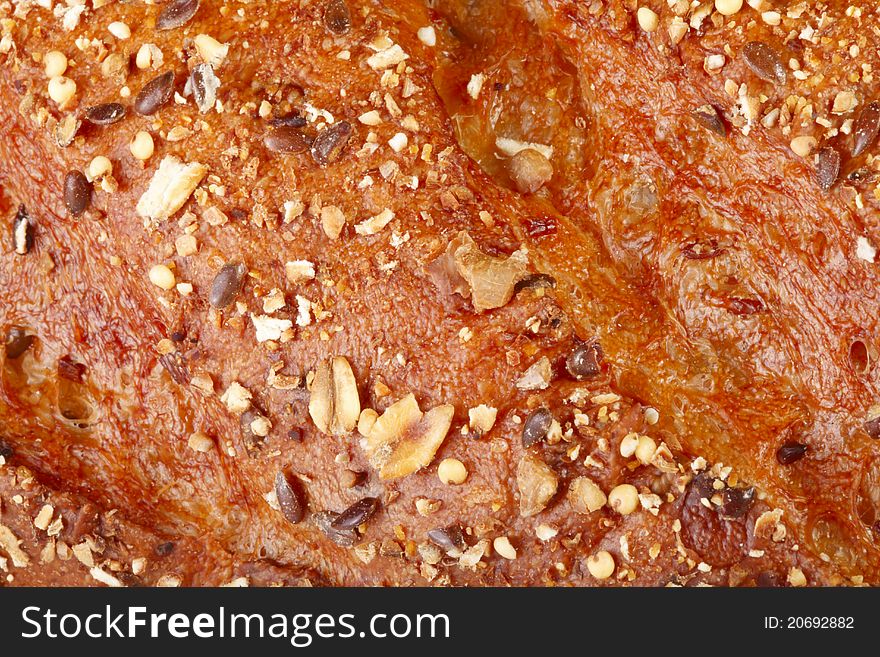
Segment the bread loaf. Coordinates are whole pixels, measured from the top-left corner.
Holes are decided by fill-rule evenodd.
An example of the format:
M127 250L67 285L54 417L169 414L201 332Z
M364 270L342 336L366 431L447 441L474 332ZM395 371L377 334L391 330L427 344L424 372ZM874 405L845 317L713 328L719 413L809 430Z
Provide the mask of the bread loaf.
M184 585L827 585L876 583L878 578L880 389L877 369L880 227L876 176L878 9L842 3L712 2L380 0L21 2L0 5L0 205L3 214L0 325L5 337L0 385L0 563L7 585Z

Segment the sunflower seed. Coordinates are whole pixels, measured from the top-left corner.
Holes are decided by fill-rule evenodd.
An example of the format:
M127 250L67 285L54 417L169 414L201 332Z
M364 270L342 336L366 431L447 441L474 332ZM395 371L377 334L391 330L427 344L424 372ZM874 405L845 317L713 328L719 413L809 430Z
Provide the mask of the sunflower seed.
M350 506L336 517L331 524L333 528L338 530L355 529L372 517L379 508L380 504L379 499L374 497L365 497Z
M466 543L463 532L460 526L456 524L443 528L439 528L433 529L427 532L427 536L435 545L448 552L454 550L464 550Z
M339 156L347 144L351 135L351 126L347 121L342 121L327 128L318 134L311 146L311 153L313 158L318 165L324 166L336 160Z
M340 35L346 34L351 29L351 16L349 8L345 0L328 0L325 6L323 14L324 24L328 30L335 34Z
M244 278L247 272L247 267L241 263L226 263L214 277L209 295L209 303L216 308L223 308L229 305L233 301L240 291L242 287Z
M776 455L777 461L782 465L789 465L803 458L808 450L808 446L804 444L793 442L787 442L778 449Z
M7 332L5 344L5 350L7 359L14 360L22 356L33 343L35 339L35 336L27 334L24 328L17 326L12 326Z
M358 535L356 531L351 529L336 529L331 525L340 515L330 511L324 511L314 514L313 518L316 524L323 533L331 540L340 546L349 547L353 546L358 540Z
M854 143L852 151L853 156L858 156L874 143L880 129L880 102L875 101L870 103L863 109L855 123L853 132L854 136Z
M155 114L162 106L170 100L173 94L174 82L174 74L171 70L154 78L147 83L136 96L134 103L134 108L137 113L141 115L148 116Z
M831 188L839 176L841 161L840 153L834 147L826 146L821 149L818 153L818 162L816 172L816 178L819 185L823 190L827 190Z
M281 153L298 153L308 151L312 143L310 138L301 132L298 128L290 126L280 126L272 131L264 137L264 144L271 151Z
M200 0L172 0L163 8L158 17L156 23L156 29L161 30L165 30L174 29L182 26L191 20L199 8Z
M570 375L580 380L581 379L594 377L601 372L601 362L603 354L601 348L597 342L593 341L579 344L569 355L566 360L566 368Z
M72 170L66 174L64 182L64 201L67 208L71 215L76 216L81 216L90 205L92 188L84 174L78 170Z
M277 472L275 480L275 492L282 515L290 522L294 524L301 522L305 514L305 510L303 502L299 493L291 484L286 475L282 472Z
M33 246L34 242L34 222L30 217L24 205L21 205L18 210L13 221L13 232L15 253L22 255L29 253Z
M726 127L718 112L713 106L706 104L695 109L692 113L693 117L705 128L722 136L726 136Z
M523 425L522 440L523 447L527 448L545 439L551 427L554 418L548 409L542 407L537 409L529 415Z
M107 103L91 107L86 110L85 119L93 124L102 126L112 124L117 122L124 118L126 111L125 107L118 103Z
M775 82L781 85L785 83L787 78L785 67L778 53L774 48L763 42L753 41L745 45L742 52L746 63L753 72L763 79Z

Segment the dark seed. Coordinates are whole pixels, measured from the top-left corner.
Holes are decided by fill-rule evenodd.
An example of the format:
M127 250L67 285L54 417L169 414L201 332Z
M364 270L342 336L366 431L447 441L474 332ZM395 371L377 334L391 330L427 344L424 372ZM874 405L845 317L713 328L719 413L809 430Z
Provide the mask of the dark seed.
M34 240L34 222L30 217L24 205L21 205L16 214L13 221L13 232L15 253L22 255L26 255L33 248Z
M871 438L876 439L880 438L880 414L876 417L866 420L864 427L865 431Z
M724 122L714 107L707 104L701 106L694 110L692 114L697 121L705 128L722 136L726 136L727 132Z
M836 181L839 175L841 162L841 158L839 152L834 148L830 146L825 146L818 153L818 162L816 172L817 181L820 187L824 190L830 189Z
M346 34L350 30L351 24L351 17L349 8L345 0L327 0L323 14L324 23L328 30L335 34L340 35Z
M338 518L339 514L329 511L323 511L313 515L313 519L321 531L331 540L340 546L349 547L353 546L358 540L358 535L355 530L347 529L336 529L331 524Z
M717 240L711 239L705 242L692 242L681 247L682 254L686 259L695 260L701 260L714 258L724 253L725 249L719 246Z
M773 572L765 571L758 574L755 581L757 587L762 588L777 588L781 586L779 576Z
M749 511L754 501L755 489L752 487L748 488L726 488L722 497L722 505L720 508L721 516L727 519L736 519L744 517Z
M307 122L305 118L301 116L298 113L294 112L285 116L273 118L268 121L269 125L276 127L286 126L295 127L301 127L305 126Z
M459 525L452 525L447 527L433 529L427 532L428 538L436 545L447 552L453 550L463 550L466 546L463 531Z
M514 287L515 293L525 289L556 288L556 279L549 275L541 273L529 275L517 282Z
M566 368L570 375L580 380L581 379L594 377L601 372L601 363L603 355L601 348L597 342L592 341L579 344L575 348L566 359Z
M758 299L735 297L730 297L725 304L726 308L732 313L739 316L747 316L759 313L764 310L764 304Z
M14 452L13 448L8 444L0 439L0 455L4 458L11 458Z
M357 528L372 516L379 509L380 503L379 498L370 497L366 497L353 504L341 513L330 525L335 529L345 530Z
M191 20L199 8L200 0L171 0L162 10L159 15L156 22L156 29L161 30L175 29L185 24Z
M6 337L5 346L6 358L14 360L22 356L33 343L35 339L35 336L27 334L24 328L17 326L12 326L7 333Z
M752 71L765 80L773 81L781 85L785 83L787 78L785 67L778 53L774 48L763 42L754 41L746 44L743 48L743 55L746 63Z
M222 267L214 279L212 285L209 296L209 303L216 308L223 308L229 305L233 301L240 291L242 287L244 278L247 272L247 267L241 263L228 263Z
M94 106L87 109L85 115L85 119L93 124L102 126L112 124L117 122L125 116L126 110L124 106L118 103L106 103L100 105Z
M282 515L290 522L294 524L301 522L305 514L305 509L300 494L291 484L287 477L282 471L276 474L275 483L275 492Z
M525 219L525 226L527 234L531 237L542 237L556 233L558 229L556 219L551 216L544 216L531 219Z
M160 108L170 100L173 94L175 77L173 71L168 71L150 80L141 90L137 95L134 102L134 108L137 113L141 115L148 116L155 114Z
M66 174L64 182L64 201L69 213L74 216L81 216L90 205L92 188L90 183L82 172L78 170L72 170Z
M75 383L83 383L84 378L87 368L84 364L72 360L70 356L66 355L59 359L57 368L59 377Z
M281 126L272 131L264 137L264 144L271 151L281 153L298 153L308 151L312 144L311 139L300 131L298 128L290 126Z
M522 442L523 446L527 448L545 439L551 427L554 418L548 409L541 407L532 412L527 418L523 425Z
M318 165L324 166L336 160L340 155L347 144L352 132L351 125L345 120L330 126L318 134L311 146L311 153L313 158Z
M876 178L876 173L866 168L860 168L855 170L854 170L848 174L847 178L850 182L857 183L868 183L873 182Z
M777 461L782 465L789 465L803 458L808 450L808 446L804 444L793 442L787 442L778 449L776 455Z
M156 546L155 550L158 555L163 557L170 555L173 551L175 546L173 542L165 542Z
M216 99L216 92L219 87L219 81L215 74L211 65L207 63L202 63L195 66L190 74L191 87L196 103L201 113L207 113L214 106Z
M159 362L168 373L172 380L179 385L188 385L191 379L188 369L186 361L177 351L159 356Z
M852 152L853 156L858 156L874 143L880 129L880 102L875 101L870 103L863 109L855 123L853 131L854 135L854 143Z

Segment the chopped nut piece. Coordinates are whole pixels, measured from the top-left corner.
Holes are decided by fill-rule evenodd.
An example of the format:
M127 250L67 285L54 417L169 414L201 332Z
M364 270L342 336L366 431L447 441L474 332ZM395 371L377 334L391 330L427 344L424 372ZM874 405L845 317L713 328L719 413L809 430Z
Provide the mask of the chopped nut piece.
M240 415L249 409L251 405L252 393L242 386L237 382L233 381L220 398L230 412Z
M251 315L251 319L253 323L256 333L256 339L259 343L271 340L281 340L284 332L292 328L293 322L288 319L281 319L265 315Z
M363 422L367 431L362 445L374 467L380 470L380 477L387 480L407 476L430 463L448 433L454 409L451 405L438 406L425 413L421 411L414 395L410 394L388 407L373 423Z
M327 434L342 435L349 433L356 427L361 410L359 395L355 378L349 362L343 356L338 356L322 361L317 367L312 385L309 406L309 413L313 421L320 431Z
M321 208L320 215L322 227L325 233L330 239L334 240L338 239L346 222L346 218L342 210L335 206L329 205Z
M597 484L591 479L585 476L581 476L576 478L570 483L567 495L568 500L575 512L583 514L588 514L602 508L607 503L607 498L605 494Z
M285 272L287 279L290 283L295 284L315 278L315 268L314 263L306 260L298 260L285 263Z
M383 70L395 66L409 57L398 44L394 44L377 52L367 59L368 66L375 70Z
M445 252L429 266L429 271L436 285L445 293L457 293L466 298L471 298L475 311L479 313L491 309L503 306L509 302L513 295L516 284L526 276L526 259L524 253L518 251L507 258L501 258L490 256L482 252L467 232L461 231L449 244Z
M24 568L28 566L30 561L29 557L19 546L19 541L10 528L0 524L0 550L4 551L11 559L14 566L18 568Z
M517 388L524 390L542 390L548 387L552 378L552 369L549 359L545 356L540 359L531 365L516 383Z
M469 409L468 414L470 427L474 430L478 431L482 434L489 432L495 424L497 413L497 409L483 404L481 404L476 407Z
M155 221L163 221L167 219L180 209L184 205L207 172L206 167L197 162L185 164L173 155L164 157L153 177L148 188L140 198L136 208L139 215L143 218Z
M386 207L382 212L359 223L354 227L357 234L366 236L375 234L381 231L394 217L394 213Z
M221 43L209 35L203 34L198 34L194 40L194 44L199 55L203 61L211 65L212 67L217 68L222 64L228 54L229 46L228 44Z
M537 456L527 451L520 460L517 469L517 484L520 495L520 514L523 518L535 515L543 510L555 494L558 486L558 478L555 472Z

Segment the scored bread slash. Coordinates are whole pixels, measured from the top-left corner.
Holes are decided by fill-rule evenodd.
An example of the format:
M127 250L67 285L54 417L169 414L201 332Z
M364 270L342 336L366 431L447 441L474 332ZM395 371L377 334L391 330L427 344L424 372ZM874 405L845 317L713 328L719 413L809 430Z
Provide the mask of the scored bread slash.
M138 215L145 219L153 221L165 221L179 210L187 201L206 174L207 168L198 162L184 163L172 154L163 158L147 189L140 198L136 207Z
M308 411L316 426L322 433L334 435L344 435L354 430L361 410L357 384L349 362L343 356L337 356L319 363L312 382Z

